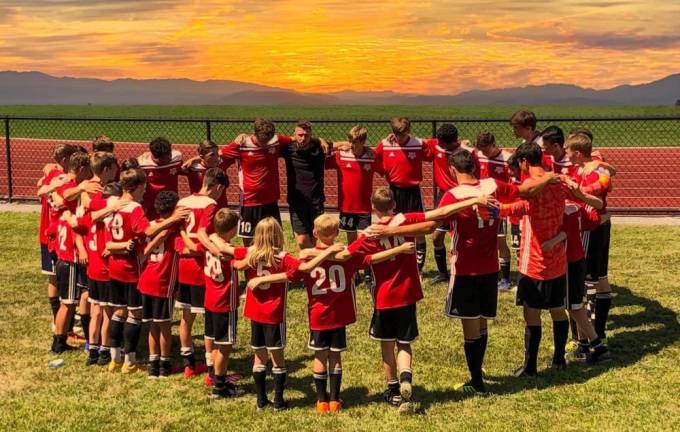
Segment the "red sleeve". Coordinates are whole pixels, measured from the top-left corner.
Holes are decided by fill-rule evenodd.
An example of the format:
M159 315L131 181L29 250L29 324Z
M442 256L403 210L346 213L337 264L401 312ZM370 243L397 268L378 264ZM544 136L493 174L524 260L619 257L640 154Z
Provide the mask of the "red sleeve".
M423 160L431 162L434 160L435 152L435 147L439 141L435 138L430 139L423 139Z
M500 210L499 217L502 218L509 216L512 217L518 217L523 216L527 214L529 210L529 203L525 200L520 200L509 204L502 204Z
M292 137L284 135L277 135L277 137L278 141L281 146L287 146L291 144L292 144L293 140Z
M107 199L101 198L97 198L99 199L94 199L90 201L89 211L96 211L101 210L107 207Z
M239 153L240 145L234 142L232 142L226 146L222 147L219 152L223 162L229 165L240 157Z
M174 243L174 247L176 252L181 254L185 246L184 242L180 234L175 239Z
M212 231L212 223L214 219L217 208L217 204L209 204L202 213L201 218L199 221L198 229L203 228L209 233L213 232Z
M91 215L91 212L87 212L82 216L76 219L77 225L74 229L75 233L82 235L86 235L93 223Z
M196 246L196 252L201 253L205 253L207 250L204 245L200 242L197 241L195 242ZM181 235L180 238L181 240Z
M357 254L364 255L369 255L373 253L377 252L381 249L376 245L376 242L369 240L362 234L353 242L347 247L348 251L353 255Z
M445 207L445 206L459 202L451 193L447 191L448 192L444 193L440 201L437 206L437 208ZM456 212L454 214L447 218L441 221L442 225L446 225L452 222L456 217Z
M291 254L286 254L283 259L282 262L283 269L289 279L292 279L297 271L301 263L301 261L295 258Z
M590 206L586 206L580 210L581 221L581 225L582 231L592 231L600 225L600 216L594 208Z
M550 155L548 155L544 153L542 156L541 164L545 171L553 171L553 161Z
M146 229L149 227L150 223L144 214L144 212L141 207L136 207L132 212L130 217L131 221L132 229L133 233L139 235L143 235Z
M234 249L234 253L233 258L237 260L242 260L246 258L248 252L248 248L244 247L237 247Z
M410 225L418 223L425 222L425 214L422 212L414 212L412 213L405 213L404 215L405 219L404 220L400 225Z
M504 182L497 180L495 180L497 186L496 193L496 197L499 201L507 203L515 201L519 199L519 190L517 186Z

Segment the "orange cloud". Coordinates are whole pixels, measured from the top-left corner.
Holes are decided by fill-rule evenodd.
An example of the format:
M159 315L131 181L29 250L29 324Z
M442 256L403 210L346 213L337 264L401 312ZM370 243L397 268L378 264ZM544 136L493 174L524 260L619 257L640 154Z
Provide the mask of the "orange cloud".
M353 90L449 94L474 88L488 88L561 82L596 88L654 80L677 71L680 60L680 39L676 30L680 12L670 4L654 5L641 1L549 1L517 4L497 0L412 2L406 1L275 0L266 2L203 0L186 1L174 0L67 1L58 6L47 0L6 0L0 8L0 63L3 69L36 70L58 75L112 78L128 77L139 78L185 77L195 79L227 79L314 92Z

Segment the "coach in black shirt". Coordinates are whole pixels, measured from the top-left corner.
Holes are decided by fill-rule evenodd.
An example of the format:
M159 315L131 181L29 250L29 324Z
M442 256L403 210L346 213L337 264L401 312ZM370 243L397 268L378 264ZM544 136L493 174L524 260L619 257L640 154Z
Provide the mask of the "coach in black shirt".
M329 146L324 140L317 138L311 138L311 123L307 121L299 121L296 126L293 138L294 142L289 146L282 149L281 154L286 164L287 186L287 198L292 226L297 244L301 248L311 248L315 244L312 240L314 218L324 213L325 196L324 191L324 178L325 160L328 154Z

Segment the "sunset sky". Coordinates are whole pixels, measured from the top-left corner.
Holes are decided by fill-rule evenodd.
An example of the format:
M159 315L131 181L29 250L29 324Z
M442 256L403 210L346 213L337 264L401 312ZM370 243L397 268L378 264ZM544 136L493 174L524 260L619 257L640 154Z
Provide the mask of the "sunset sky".
M493 0L429 1L277 0L273 1L163 0L1 0L0 5L0 70L35 70L59 76L113 78L155 78L228 79L313 92L326 92L343 90L415 92L433 94L452 94L465 90L560 82L598 88L655 80L680 71L680 0L660 1L627 1L541 0L499 1Z

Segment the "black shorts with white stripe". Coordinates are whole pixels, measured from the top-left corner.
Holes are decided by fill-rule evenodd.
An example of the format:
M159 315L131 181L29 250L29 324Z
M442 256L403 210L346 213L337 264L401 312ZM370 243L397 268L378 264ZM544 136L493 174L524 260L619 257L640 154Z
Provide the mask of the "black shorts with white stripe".
M343 232L353 232L362 231L366 229L371 223L371 214L366 214L344 213L341 212L339 216L339 230Z
M256 349L262 349L275 350L285 348L286 342L286 325L285 321L281 323L277 324L259 323L261 322L251 321L251 348Z
M394 213L423 212L422 194L420 186L406 187L400 187L393 185L389 185L390 189L392 193L395 204Z
M584 258L578 261L568 263L567 282L567 310L578 310L583 308L585 292L586 262Z
M41 254L41 273L49 276L56 275L56 264L57 260L56 253L50 252L48 246L43 243L40 244Z
M523 274L519 279L516 297L516 305L521 306L525 306L535 309L553 309L566 307L566 290L567 278L565 274L553 279L547 280L537 280Z
M76 304L79 302L80 294L80 289L77 284L78 277L77 272L77 264L59 260L56 263L56 273L58 293L60 298L61 303L68 304Z
M369 335L372 339L382 341L395 341L404 344L408 344L414 341L419 336L416 311L416 304L390 309L374 310L369 330Z
M172 299L167 297L159 297L143 294L142 295L142 300L143 322L154 322L158 323L163 322L171 322L172 318Z
M582 236L584 248L586 252L586 280L588 284L593 284L607 277L608 273L608 262L610 245L611 231L611 223L605 223L600 225L592 231L585 231Z
M215 312L205 309L205 338L213 341L217 345L236 345L238 311L224 312Z
M497 313L498 293L497 285L498 275L495 271L494 273L482 275L458 275L452 274L449 286L445 308L445 314L450 317L461 319L475 319L479 318L490 319L495 319Z
M88 279L88 295L89 293L88 302L95 304L99 304L103 306L106 305L103 299L107 298L107 294L110 290L109 284L110 285L109 281L99 281L91 279Z
M328 350L336 352L341 352L347 350L346 333L346 327L342 327L340 328L325 330L310 330L310 334L308 348L315 351L323 351Z

